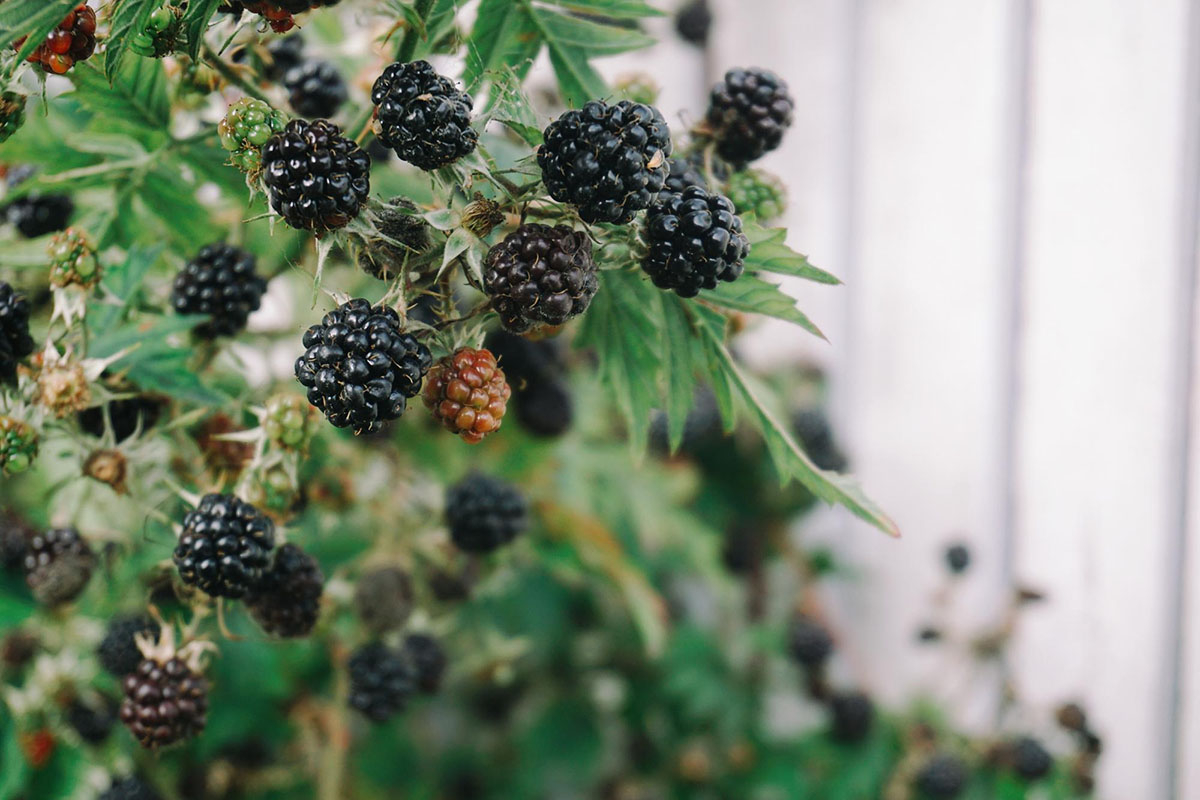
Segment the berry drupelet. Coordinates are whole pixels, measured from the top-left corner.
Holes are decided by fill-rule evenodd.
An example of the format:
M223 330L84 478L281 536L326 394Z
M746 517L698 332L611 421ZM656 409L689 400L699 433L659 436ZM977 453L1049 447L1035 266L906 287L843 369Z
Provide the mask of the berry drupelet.
M32 353L35 345L29 329L30 307L26 298L6 282L0 281L0 384L15 382L17 363Z
M429 349L401 329L399 315L391 308L372 305L364 299L354 299L327 313L320 323L309 328L302 339L307 351L295 362L295 375L306 389L309 402L321 410L335 427L351 427L358 434L378 431L386 421L398 418L405 412L408 398L416 396L432 361Z
M424 404L433 411L433 416L448 430L461 436L467 443L476 444L501 427L511 393L503 370L499 368L492 353L485 349L462 348L440 360L430 369L423 392Z
M294 638L309 635L317 622L324 585L324 576L317 561L297 546L289 543L281 546L275 553L271 566L264 574L261 581L246 596L245 601L253 617L266 632L285 638Z
M375 641L360 648L351 657L349 662L350 682L349 704L373 722L381 723L403 710L408 700L415 691L415 676L413 667L401 653Z
M716 143L717 153L725 160L735 165L742 166L777 148L792 120L794 103L783 80L770 71L751 68L729 70L722 81L714 86L710 94L710 104L707 112L706 123Z
M39 65L43 71L58 74L63 74L70 70L76 63L87 59L94 53L96 46L96 13L84 2L75 7L33 52L27 57L28 61ZM13 49L18 49L25 43L25 36L14 42Z
M134 671L141 662L143 657L136 643L138 633L151 637L156 641L158 637L158 627L146 614L135 614L118 616L111 620L103 638L97 648L96 655L101 666L113 676L122 677Z
M567 111L545 129L545 141L538 151L537 160L548 192L555 200L575 205L583 221L628 224L638 211L648 208L665 183L669 169L667 160L672 148L668 126L659 111L650 106L623 101L611 105L600 101L590 101L580 109Z
M197 326L194 332L203 339L212 339L222 336L232 336L244 329L249 316L260 307L262 295L266 292L267 283L255 270L255 257L250 253L223 242L218 242L204 246L176 277L171 298L172 305L176 313L208 316L209 320Z
M394 151L400 159L428 171L448 165L470 154L476 147L478 134L471 126L472 97L457 89L450 79L437 73L426 60L408 63L397 62L388 66L372 86L371 101L376 106L375 131L381 143Z
M232 495L209 494L203 497L197 508L187 513L183 522L183 531L172 555L182 581L214 597L242 598L261 581L275 543L273 522L253 506Z
M326 61L310 60L301 63L287 71L284 77L284 85L289 95L289 104L296 113L305 118L323 118L332 117L348 99L348 92L346 83L334 65Z
M522 333L538 325L560 325L586 310L598 288L595 264L592 257L591 242L586 234L566 227L529 223L523 225L489 250L484 263L484 287L505 329Z
M510 542L528 526L528 505L522 493L514 486L499 479L477 473L473 473L447 489L445 501L445 514L452 541L461 550L472 553L488 553Z
M86 587L97 564L97 559L89 545L75 529L64 528L49 530L34 536L29 540L24 562L27 583L37 601L48 606L58 606L76 599Z
M295 119L267 140L262 149L263 178L272 208L293 228L312 231L319 234L344 227L357 216L365 203L369 192L370 157L353 141L341 135L340 128L325 120L308 121Z
M651 207L646 217L643 233L648 247L641 266L659 288L673 290L682 297L694 297L703 289L715 289L719 281L734 281L741 275L744 268L743 261L749 251L749 243L742 230L742 223L729 199L693 185L680 193L661 198Z

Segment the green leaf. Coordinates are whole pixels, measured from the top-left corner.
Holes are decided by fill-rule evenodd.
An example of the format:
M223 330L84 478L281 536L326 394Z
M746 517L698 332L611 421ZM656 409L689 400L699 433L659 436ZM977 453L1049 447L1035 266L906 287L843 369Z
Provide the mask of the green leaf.
M94 331L105 332L111 330L121 318L126 307L131 305L146 276L163 251L165 245L158 244L148 247L136 247L131 249L123 263L105 271L102 280L102 285L111 297L106 298L109 302L96 304L89 312L88 319Z
M541 35L530 14L527 6L515 0L483 0L480 4L474 26L467 42L467 56L463 79L467 88L474 91L490 73L510 71L523 79L527 74L542 45Z
M785 242L787 231L781 228L768 229L751 222L745 222L744 230L751 245L750 251L745 260L745 266L748 271L764 271L801 278L829 285L838 285L842 282L835 276L810 264L807 258L788 247Z
M190 0L181 21L181 35L186 44L186 51L193 60L197 58L208 24L222 0Z
M195 326L203 318L176 316L159 318L148 324L131 324L97 337L89 349L89 356L103 358L128 350L114 365L116 369L126 371L131 380L142 386L151 387L170 396L198 405L220 405L230 402L230 398L210 387L195 371L190 363L192 351L185 341L178 346L170 340Z
M822 339L827 338L806 315L796 307L796 300L785 292L777 285L763 280L752 274L744 274L735 281L728 283L720 283L716 289L705 293L701 299L705 302L732 310L765 315L796 324Z
M543 134L529 100L521 89L521 78L512 68L507 68L494 79L489 98L489 110L479 128L485 127L487 118L502 123L515 133L527 144L535 148L543 143Z
M78 0L8 0L0 5L0 50L6 50L19 38L26 37L7 72L9 74L44 41L50 32L61 23L78 4Z
M152 148L165 141L170 122L170 108L165 75L160 61L140 58L125 61L111 84L99 68L87 62L76 66L70 75L75 85L75 91L68 95L87 109L105 120L107 132L125 132Z
M643 0L541 0L548 5L553 5L574 11L597 14L620 19L628 19L659 16L664 16L666 12L653 8Z
M546 42L559 87L568 105L578 107L590 100L605 96L609 93L607 85L601 77L590 65L584 52L576 48L573 43L556 38L552 32L560 28L555 21L563 15L534 8L533 18Z
M151 14L159 5L158 0L118 0L118 4L112 18L106 44L104 71L112 82L119 73L119 68L131 45L135 34L144 30Z
M677 451L682 442L687 417L691 409L695 388L693 369L693 331L681 305L665 292L660 292L664 325L664 335L662 339L667 370L667 402L664 411L667 415L669 448L673 452Z
M210 241L220 236L220 228L213 222L208 209L196 197L197 187L186 181L174 170L166 166L160 166L146 175L139 197L147 211L159 219L174 242L185 250L193 249L197 244Z
M532 12L534 20L542 31L551 49L558 48L564 51L578 51L590 57L618 54L647 47L656 41L640 31L601 23L547 9L534 8Z

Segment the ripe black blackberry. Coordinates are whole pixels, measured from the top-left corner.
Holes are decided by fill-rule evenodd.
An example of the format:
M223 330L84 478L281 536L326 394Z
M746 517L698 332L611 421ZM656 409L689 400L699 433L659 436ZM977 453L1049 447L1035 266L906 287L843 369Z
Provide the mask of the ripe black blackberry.
M743 261L749 251L749 243L742 231L742 220L735 214L732 202L724 196L694 186L655 202L647 214L643 232L648 248L641 265L657 287L672 290L682 297L694 297L703 289L715 289L719 281L734 281L741 275L744 268Z
M589 237L568 227L526 223L489 250L484 262L484 288L505 329L522 333L540 325L560 325L586 310L599 286Z
M112 429L115 443L121 443L133 435L138 430L146 431L155 425L163 409L164 402L161 398L149 395L137 395L137 396L113 400L105 404L85 409L77 413L77 421L84 432L99 439L105 435L106 414Z
M529 433L537 437L552 438L564 435L571 427L573 421L574 407L572 396L566 384L558 380L544 380L529 384L522 389L514 391L513 400L515 417L519 425Z
M348 98L348 91L345 81L334 65L325 61L309 60L300 63L287 71L284 76L284 85L289 94L289 104L296 113L305 118L326 118L334 116Z
M847 460L835 442L832 428L826 414L820 408L811 408L798 411L793 417L793 426L800 443L812 462L819 468L824 470L841 471L847 467Z
M581 218L587 222L630 223L637 211L648 208L664 185L669 169L668 158L672 148L669 129L660 112L653 107L624 100L612 105L599 101L588 102L580 109L567 111L545 128L545 141L538 151L537 158L547 190L554 199L576 206Z
M29 538L24 563L27 583L37 601L48 606L56 606L75 600L86 587L96 566L97 559L87 542L73 528L51 529Z
M349 662L350 682L349 704L373 722L380 723L403 710L407 702L415 690L415 677L413 667L401 653L375 641L360 648L352 656Z
M546 338L534 340L503 330L493 330L485 337L485 348L494 354L514 392L518 392L534 384L560 380L566 369L565 360L561 341L555 338Z
M427 347L401 329L399 315L391 308L371 305L366 299L353 299L326 314L320 323L309 328L302 339L307 351L295 362L295 375L306 389L309 402L323 412L335 427L352 427L356 434L378 431L385 421L396 419L404 413L408 399L419 393L424 376L433 362Z
M829 701L831 717L830 735L834 740L849 744L861 742L869 734L875 715L874 704L866 694L858 691L849 691L834 693Z
M947 547L944 554L945 563L950 572L956 575L964 573L968 569L970 562L970 550L965 544L957 543Z
M270 63L264 67L264 75L271 81L281 81L290 70L301 64L306 43L302 35L297 33L284 37L273 39L267 44L267 52L270 57Z
M25 238L34 238L63 230L68 226L75 206L69 196L56 194L49 195L34 191L4 206L5 217ZM10 189L19 185L32 177L37 170L31 166L22 166L9 170L5 183Z
M709 183L698 160L684 157L672 157L669 161L669 174L658 196L660 200L668 200L672 194L680 193L693 186L708 189Z
M149 616L142 614L116 616L110 622L105 634L96 651L98 661L105 670L117 677L123 677L137 669L143 658L134 638L140 633L152 637L155 642L158 638L158 627Z
M317 561L296 545L288 543L276 549L271 565L257 585L247 593L245 601L252 616L266 632L286 638L307 636L316 624L320 610L320 602L324 586L324 576Z
M478 134L471 126L472 97L458 90L450 79L437 73L429 63L423 60L407 63L397 62L388 66L372 86L371 101L376 106L375 133L384 145L393 149L399 158L427 171L448 165L471 153L476 147Z
M319 235L327 231L342 228L358 215L369 194L370 157L351 140L342 136L339 127L325 120L307 121L294 118L283 130L271 136L262 149L263 178L272 207L291 226L300 230L310 230Z
M791 125L794 105L785 82L771 71L752 68L728 70L723 81L714 86L710 94L710 103L705 121L716 143L717 153L725 160L739 167L778 147L787 128Z
M169 745L197 735L206 728L209 684L195 666L178 657L162 658L146 657L134 672L125 676L123 683L125 697L120 710L120 718L143 747L152 748Z
M959 757L944 753L939 753L931 757L917 773L915 780L916 787L921 796L929 800L953 800L959 796L965 788L969 778L967 766Z
M194 332L202 338L213 339L222 336L232 336L244 329L249 315L259 308L267 283L255 270L255 258L253 254L223 242L217 242L203 247L175 278L171 300L175 312L182 315L192 314L209 316L209 320L197 326Z
M703 46L707 43L709 33L713 20L713 16L706 0L691 0L678 9L675 18L676 31L683 40L698 47Z
M1038 740L1029 737L1020 737L1010 744L1010 755L1013 769L1017 776L1023 780L1031 782L1039 780L1049 775L1054 765L1054 759Z
M366 627L374 633L382 634L400 627L406 622L413 610L414 596L412 580L406 571L398 567L381 567L368 572L359 578L355 586L354 603L358 615Z
M794 659L803 666L811 669L820 668L833 652L833 641L826 629L812 618L800 615L792 620L789 631L789 647Z
M183 530L172 556L182 581L214 597L241 598L262 580L274 543L274 523L253 506L232 495L208 494L202 498L199 506L184 517Z
M118 703L108 695L101 694L86 701L78 697L71 700L66 709L65 716L67 722L84 741L90 744L99 744L107 739L117 721Z
M517 488L504 481L477 473L471 473L446 491L445 512L452 540L459 549L472 553L487 553L511 541L528 525L528 508L525 498Z
M437 639L427 634L409 634L403 642L402 656L407 659L412 667L416 686L422 693L431 694L438 692L447 663L446 655Z
M136 777L130 776L114 780L108 789L99 795L98 800L161 800L161 796L147 783Z

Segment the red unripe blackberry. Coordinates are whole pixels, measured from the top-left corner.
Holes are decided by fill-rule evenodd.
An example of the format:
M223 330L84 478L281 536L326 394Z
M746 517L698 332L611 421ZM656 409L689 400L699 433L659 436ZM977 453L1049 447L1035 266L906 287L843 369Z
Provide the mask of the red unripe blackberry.
M511 390L492 353L485 349L461 348L454 353L440 360L429 371L423 392L423 400L434 416L446 429L459 435L470 444L479 443L484 437L500 428Z
M568 227L526 223L489 250L484 263L484 287L505 329L516 332L526 331L538 325L560 325L586 310L598 288L596 266L592 257L591 242L587 234Z
M511 541L528 526L528 505L523 495L517 488L502 480L477 473L472 473L447 489L445 500L445 514L452 541L461 550L472 553L487 553Z
M284 85L289 94L289 105L299 115L306 118L326 118L334 116L348 98L348 90L345 82L335 66L328 62L316 60L307 60L289 69L284 76Z
M358 615L368 629L375 633L381 634L400 627L406 622L413 610L414 594L412 580L406 571L398 567L382 567L368 572L359 578L355 586L354 603Z
M96 566L97 560L89 545L74 528L52 529L34 536L29 540L24 561L27 583L39 603L50 606L56 606L75 600L86 587Z
M306 388L309 402L322 411L334 426L353 428L356 434L378 431L386 421L398 418L406 411L407 399L416 396L432 361L429 349L401 329L399 315L389 307L371 305L366 299L354 299L327 313L319 324L310 327L302 339L307 351L294 363L297 380Z
M797 616L792 620L789 631L789 648L796 661L806 668L817 668L823 665L833 652L833 641L826 629L816 621L806 616Z
M161 796L148 784L139 778L132 776L115 779L107 790L100 794L98 800L162 800Z
M272 207L293 228L312 231L319 234L344 227L358 215L369 194L370 157L353 141L341 135L341 128L325 120L307 121L294 118L283 130L271 136L262 149L263 178Z
M585 222L630 223L636 212L649 207L663 186L669 171L667 160L672 148L669 129L660 112L652 107L623 100L611 105L601 101L589 101L582 108L565 112L546 128L543 145L538 150L537 159L548 193L556 200L574 205Z
M848 744L860 742L865 739L872 726L875 714L874 704L866 694L856 691L834 693L829 701L831 718L830 727L830 735L834 740Z
M349 704L373 722L380 723L402 711L415 690L415 677L412 665L400 653L377 642L360 647L352 656L349 662L350 682Z
M286 638L307 636L316 624L320 610L320 601L324 586L324 576L317 561L294 544L287 543L277 549L270 567L264 574L261 581L246 595L245 602L253 617L266 632Z
M401 655L411 663L417 688L423 693L432 694L438 691L447 663L446 655L437 639L427 634L408 634L403 643Z
M921 796L927 800L953 800L963 792L969 779L968 767L959 757L950 754L941 753L933 755L918 772L915 779L916 787Z
M147 615L141 614L117 616L110 621L104 637L96 649L97 658L101 666L112 675L122 677L134 671L143 659L135 638L139 633L158 640L158 627Z
M715 289L719 281L733 281L742 274L750 245L742 230L742 223L729 199L693 185L680 193L660 198L651 207L646 217L643 234L648 247L641 265L658 288L673 290L682 297L694 297L703 289Z
M206 315L210 320L197 326L194 332L202 338L212 339L222 336L233 336L245 328L248 317L259 308L268 283L255 272L255 255L223 242L217 242L203 247L195 257L189 261L175 279L171 300L175 312L182 315Z
M0 384L15 381L17 363L32 353L36 346L29 329L30 307L27 299L6 282L0 281Z
M120 711L120 718L143 747L155 748L172 744L198 735L206 727L208 704L208 681L191 666L178 656L167 659L145 658L133 672L125 676L122 684L125 695Z
M241 598L261 581L274 545L274 523L253 506L232 495L209 494L203 497L198 507L188 512L183 521L183 531L174 550L173 559L183 581L214 597Z
M93 54L96 46L96 13L84 2L80 4L66 16L63 20L26 59L37 64L45 71L64 75L76 62L85 60ZM13 48L18 49L24 44L26 36L14 42Z
M478 134L471 126L472 97L456 88L453 81L441 75L426 61L415 61L410 63L397 62L388 66L372 86L371 101L376 107L375 131L381 144L393 149L399 158L427 171L448 165L471 153L476 147Z
M725 160L735 165L742 166L777 148L792 120L794 103L783 80L770 71L752 68L729 70L722 81L712 88L706 122L716 142L717 153Z

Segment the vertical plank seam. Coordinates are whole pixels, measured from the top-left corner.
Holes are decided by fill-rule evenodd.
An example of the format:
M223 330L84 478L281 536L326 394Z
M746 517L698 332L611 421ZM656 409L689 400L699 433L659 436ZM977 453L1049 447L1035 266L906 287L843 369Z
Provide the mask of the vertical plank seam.
M845 287L843 305L841 337L842 356L835 361L837 372L833 377L838 402L833 403L836 423L849 433L852 447L858 444L853 422L857 399L853 365L857 359L858 338L855 334L856 298L862 289L857 285L858 263L857 231L861 141L859 126L862 96L861 40L864 34L864 0L847 0L841 27L844 52L840 64L842 91L838 126L842 144L837 157L841 164L836 204L838 209L837 256L840 262L836 269ZM839 420L835 414L839 408L844 410Z
M1172 476L1167 499L1173 530L1167 553L1167 604L1164 663L1166 673L1162 735L1166 760L1164 797L1180 798L1184 715L1185 640L1187 611L1188 535L1192 511L1189 498L1192 473L1191 449L1193 428L1193 411L1197 270L1200 200L1200 0L1190 0L1185 48L1182 148L1178 205L1178 258L1175 276L1177 305L1173 313L1175 352L1170 389L1170 443L1168 475Z

